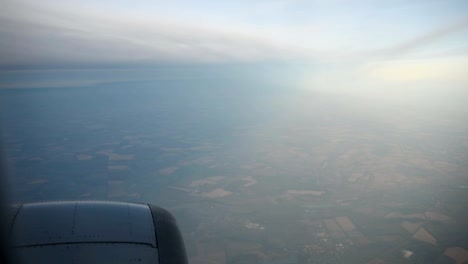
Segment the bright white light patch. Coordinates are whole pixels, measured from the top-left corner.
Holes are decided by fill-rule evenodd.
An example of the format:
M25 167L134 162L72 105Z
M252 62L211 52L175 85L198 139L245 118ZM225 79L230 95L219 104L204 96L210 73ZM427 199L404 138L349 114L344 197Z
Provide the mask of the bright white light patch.
M412 251L406 250L402 250L402 252L401 252L403 257L407 259L411 257L414 253Z

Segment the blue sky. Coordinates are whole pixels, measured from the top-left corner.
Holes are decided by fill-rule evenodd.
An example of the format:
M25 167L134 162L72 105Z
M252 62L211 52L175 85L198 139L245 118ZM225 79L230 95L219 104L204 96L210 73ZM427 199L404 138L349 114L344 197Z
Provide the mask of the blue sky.
M417 82L420 88L427 83L465 87L468 81L463 71L468 68L468 1L437 1L433 0L417 1L324 0L304 1L285 0L271 1L112 1L64 0L58 1L4 0L0 14L0 66L5 70L28 68L43 69L72 68L81 69L123 67L144 67L172 65L193 65L260 64L276 63L299 66L301 70L296 73L297 85L325 88L346 86L346 90L392 86Z

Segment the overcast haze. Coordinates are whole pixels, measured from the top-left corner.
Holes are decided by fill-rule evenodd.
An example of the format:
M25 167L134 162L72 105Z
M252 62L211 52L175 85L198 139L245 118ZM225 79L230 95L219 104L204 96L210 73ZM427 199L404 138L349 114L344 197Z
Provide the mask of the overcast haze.
M9 197L12 202L55 200L112 200L153 203L172 211L180 224L191 263L263 264L324 263L468 263L468 104L468 1L422 0L373 1L369 0L188 1L0 0L0 111Z

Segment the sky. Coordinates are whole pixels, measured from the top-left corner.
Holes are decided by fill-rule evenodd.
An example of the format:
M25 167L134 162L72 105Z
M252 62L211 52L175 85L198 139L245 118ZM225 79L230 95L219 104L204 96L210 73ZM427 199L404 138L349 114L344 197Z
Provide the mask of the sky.
M305 88L356 94L400 94L404 90L412 90L417 95L423 90L442 90L449 86L465 91L468 83L468 78L464 71L468 68L468 1L433 0L397 1L346 0L208 1L173 1L143 0L135 1L45 0L41 1L25 0L3 0L0 12L0 73L4 77L12 72L72 70L135 69L187 67L218 67L226 65L247 65L245 69L251 69L258 65L281 65L294 81L294 85ZM0 87L14 86L10 81Z

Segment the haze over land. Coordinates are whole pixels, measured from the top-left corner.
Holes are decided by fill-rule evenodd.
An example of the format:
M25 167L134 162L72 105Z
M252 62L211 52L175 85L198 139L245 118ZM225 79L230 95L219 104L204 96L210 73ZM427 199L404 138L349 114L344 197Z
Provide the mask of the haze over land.
M192 263L462 263L468 260L467 198L468 194L468 78L465 72L468 67L468 7L464 1L355 1L353 6L340 1L239 1L235 3L160 1L119 2L101 1L21 1L5 1L0 12L0 115L2 127L2 142L8 169L8 188L12 202L72 199L103 199L154 203L169 209L179 221Z

